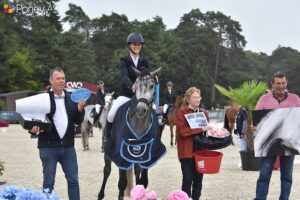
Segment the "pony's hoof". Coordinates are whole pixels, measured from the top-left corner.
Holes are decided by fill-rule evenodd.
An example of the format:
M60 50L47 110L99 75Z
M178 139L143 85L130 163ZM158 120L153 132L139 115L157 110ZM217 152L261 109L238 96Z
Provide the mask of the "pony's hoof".
M98 199L96 200L100 200L104 199L104 194L100 194L99 192L98 197Z
M87 151L89 150L89 146L86 145L85 147L84 145L84 149L82 150Z
M173 146L173 142L171 142L170 145Z
M101 153L104 153L104 149L105 148L101 147Z

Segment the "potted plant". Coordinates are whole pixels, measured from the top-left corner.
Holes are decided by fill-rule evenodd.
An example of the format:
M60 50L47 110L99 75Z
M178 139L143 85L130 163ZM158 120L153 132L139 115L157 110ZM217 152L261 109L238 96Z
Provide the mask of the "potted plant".
M225 89L225 88L219 85L215 84L215 86L220 93L227 97L233 102L238 104L247 109L248 113L248 125L246 134L246 138L247 146L246 151L240 151L241 158L242 164L242 170L258 170L259 164L259 158L254 158L254 139L253 134L250 129L252 121L252 110L254 110L257 102L264 93L267 88L268 87L266 83L255 80L250 81L245 81L241 86L237 88L233 88L229 87L229 89Z

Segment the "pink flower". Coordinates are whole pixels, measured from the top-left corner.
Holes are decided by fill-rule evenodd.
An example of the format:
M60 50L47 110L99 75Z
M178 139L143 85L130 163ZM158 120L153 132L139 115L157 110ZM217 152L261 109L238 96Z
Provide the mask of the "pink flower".
M146 191L143 185L136 185L130 192L130 194L131 200L142 200L144 196Z
M152 191L148 191L148 190L147 188L145 195L144 194L144 199L149 200L156 200L157 199L157 195L156 192Z
M168 196L168 199L166 200L189 200L189 198L187 194L183 191L179 190L174 190L170 192Z
M131 190L130 194L131 200L156 200L157 198L157 194L153 191L149 191L149 188L145 189L143 185L137 185Z

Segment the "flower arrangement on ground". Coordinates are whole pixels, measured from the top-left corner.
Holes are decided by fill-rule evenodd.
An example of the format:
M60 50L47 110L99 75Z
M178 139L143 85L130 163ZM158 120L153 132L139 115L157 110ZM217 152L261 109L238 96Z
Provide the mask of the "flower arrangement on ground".
M153 191L149 191L149 188L145 189L143 185L136 185L130 192L130 194L131 200L156 200L157 198L157 194Z
M167 200L191 200L187 194L183 191L179 190L174 190L170 192L168 196Z
M46 189L43 193L37 192L36 190L29 188L21 188L14 186L7 186L0 191L0 199L3 200L28 200L60 200L60 198L56 195L54 191L53 190L50 194L49 192L50 191Z
M151 191L147 188L145 189L143 185L136 185L130 192L130 194L131 200L158 200L158 198L156 192L152 191ZM168 195L168 196L167 200L191 200L186 193L180 190L172 190Z

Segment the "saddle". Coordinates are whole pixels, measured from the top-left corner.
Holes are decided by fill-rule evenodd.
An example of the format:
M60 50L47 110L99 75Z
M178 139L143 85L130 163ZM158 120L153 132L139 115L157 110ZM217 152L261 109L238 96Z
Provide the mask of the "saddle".
M128 170L132 168L134 164L138 165L142 168L147 169L155 165L161 157L165 156L166 150L165 146L161 143L159 135L159 128L157 122L157 118L154 110L151 117L151 124L145 132L140 136L134 132L129 123L127 119L128 112L131 101L130 101L120 107L116 113L112 129L111 134L107 139L105 146L105 151L107 155L119 168L124 170Z

